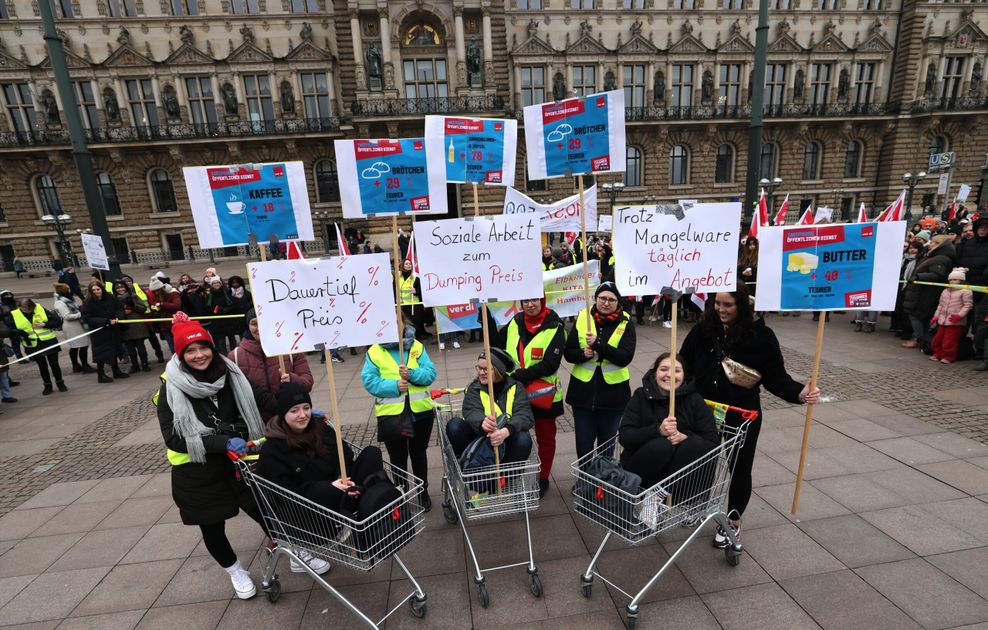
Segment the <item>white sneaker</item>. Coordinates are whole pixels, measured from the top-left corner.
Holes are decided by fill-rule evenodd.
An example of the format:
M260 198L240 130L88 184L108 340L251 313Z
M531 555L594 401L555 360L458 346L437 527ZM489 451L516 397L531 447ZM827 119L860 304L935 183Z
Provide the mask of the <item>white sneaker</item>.
M248 599L256 596L256 587L249 572L243 569L229 572L232 584L239 599Z
M446 348L445 349L445 344L444 342L440 342L439 345L439 349L440 351L444 351Z
M315 557L310 551L303 549L298 549L296 552L300 559L314 572L318 575L322 575L330 570L331 566L328 562L320 558ZM293 559L290 563L290 570L294 573L304 573L305 569L300 563Z
M458 349L461 347L458 341L454 341L453 344L453 348Z
M672 322L670 321L663 321L663 327L666 328L672 328Z

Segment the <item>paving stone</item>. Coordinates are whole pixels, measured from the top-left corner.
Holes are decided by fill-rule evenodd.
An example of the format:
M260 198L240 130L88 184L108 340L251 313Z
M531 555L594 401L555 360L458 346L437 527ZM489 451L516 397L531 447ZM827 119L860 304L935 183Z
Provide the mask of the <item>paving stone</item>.
M459 527L446 524L444 520L442 525L434 529L427 528L398 553L408 569L417 577L462 572L467 568L462 532ZM404 575L396 564L392 570L392 579L402 579ZM441 554L436 552L442 550Z
M988 470L981 468L964 460L952 460L952 461L933 463L917 467L922 471L964 492L974 495L988 488Z
M988 545L988 530L984 525L988 520L988 504L974 497L968 497L960 499L923 504L919 507L941 520L981 541Z
M774 486L768 486L756 489L754 492L785 517L791 520L809 520L839 515L848 514L849 510L820 491L809 482L803 481L797 515L795 517L790 514L794 489L794 484L782 484Z
M822 628L839 630L855 627L859 628L901 630L921 627L853 572L848 570L805 576L782 581L781 586Z
M49 570L56 571L116 565L138 540L143 538L149 527L133 527L108 530L96 530L83 535L74 546L56 560Z
M148 610L137 626L137 630L174 630L178 628L185 630L214 630L229 604L229 600L213 602L203 602L185 605L152 608Z
M171 497L171 471L168 472L151 475L148 481L131 495L131 498L162 496Z
M423 626L431 628L470 628L472 624L471 607L468 602L472 594L461 573L415 577L426 595L426 616L420 620L412 614L408 603L394 612L387 622L387 629L392 630L422 630ZM408 580L396 580L391 583L388 609L394 608L414 590L411 584Z
M161 517L174 503L171 497L157 497L130 498L123 501L119 506L97 525L96 529L113 529L137 526L150 526L155 524Z
M23 575L15 577L0 578L0 609L4 606L36 577L36 575Z
M977 594L984 599L988 599L988 558L988 546L975 549L959 551L946 554L931 556L927 558L929 562Z
M867 582L918 623L927 628L946 628L988 620L988 603L968 589L923 559L914 559L859 568L854 570Z
M839 570L845 566L800 530L795 524L788 523L744 533L743 544L747 551L769 575L778 581L794 577Z
M957 458L967 458L988 456L988 445L982 444L974 440L960 436L952 432L941 432L920 436L916 438L918 440L933 447L943 451Z
M179 560L168 560L115 566L101 582L79 605L72 613L77 616L82 616L138 609L145 609L151 606L182 564Z
M865 473L845 476L814 480L814 486L853 512L903 506L915 502L910 497L901 495L873 481ZM908 491L907 487L900 490Z
M101 481L89 491L78 499L75 503L91 503L103 501L127 499L138 489L150 480L150 475L140 475L138 476L129 476L106 479Z
M905 559L916 557L911 551L891 538L856 514L850 514L836 517L799 522L799 527L841 562L850 568Z
M274 606L259 592L258 596L248 600L232 599L219 622L216 626L217 630L241 630L248 627L269 628L293 628L298 627L310 595L306 592L283 593ZM345 626L333 624L334 628Z
M69 482L52 484L26 502L20 505L19 509L25 509L68 505L91 490L99 482L95 480L87 480L85 481Z
M752 472L752 483L755 488L772 485L791 484L795 482L795 474L787 468L783 466L766 454L762 455L756 456Z
M81 504L76 503L65 507L40 527L31 532L30 536L44 536L89 531L120 505L121 500L113 500Z
M777 628L781 630L790 630L819 627L802 609L798 604L775 583L750 586L732 590L701 595L702 600L725 630L768 630Z
M48 620L60 620L69 615L72 611L102 579L110 571L109 567L96 568L43 574L36 578L0 609L0 618L6 624L14 624Z
M42 573L74 544L81 538L82 533L24 539L0 557L0 577L9 577Z
M906 506L860 514L863 518L920 556L931 555L981 546L981 541L958 529L951 526L918 506Z
M143 536L120 562L125 564L169 559L184 558L188 557L192 550L201 540L201 533L198 527L187 526L180 524L156 524Z
M869 442L870 446L902 462L911 466L954 459L952 455L924 443L912 437L898 437L898 438Z
M833 421L829 423L830 428L860 442L872 442L878 440L884 440L898 437L900 434L893 430L864 418L855 418L839 421Z
M694 590L699 594L734 589L745 586L770 582L773 580L749 554L743 554L738 565L733 567L728 564L723 550L713 548L710 544L708 535L695 540L676 560L676 567L680 570ZM663 545L668 554L674 554L682 543L670 543Z
M918 470L901 467L892 470L872 472L865 475L868 480L897 494L909 498L911 503L917 504L956 499L965 497L964 493Z
M670 557L663 547L656 545L631 547L625 546L602 553L595 568L597 572L628 593L636 594L646 585ZM641 599L642 603L660 601L696 594L679 568L674 563ZM630 601L622 594L609 588L612 597L620 608ZM604 586L600 580L594 580L594 593ZM585 570L585 566L577 574L574 580Z
M18 540L26 537L49 521L64 508L60 506L34 509L16 510L0 517L0 539L7 540Z
M84 617L69 617L58 626L58 630L88 630L92 629L109 630L131 630L135 628L145 614L145 610L135 610Z
M530 628L540 630L556 630L563 628L570 630L620 630L625 627L623 621L614 609L606 611L596 611L584 614L544 620L536 622L509 626L513 628ZM650 627L639 622L637 627L644 628Z
M322 630L329 627L349 630L368 627L358 617L323 589L317 588L310 593L300 594L289 594L301 601L301 622L297 622L299 630ZM344 586L337 589L368 617L377 622L387 611L389 582L377 582L370 584ZM273 623L281 625L280 618L274 617ZM293 607L292 618L296 618ZM280 599L277 608L281 605Z
M718 629L722 627L698 595L641 605L636 627L642 630L676 628L695 630L710 629ZM623 620L626 610L622 606L618 611L619 615L618 619Z

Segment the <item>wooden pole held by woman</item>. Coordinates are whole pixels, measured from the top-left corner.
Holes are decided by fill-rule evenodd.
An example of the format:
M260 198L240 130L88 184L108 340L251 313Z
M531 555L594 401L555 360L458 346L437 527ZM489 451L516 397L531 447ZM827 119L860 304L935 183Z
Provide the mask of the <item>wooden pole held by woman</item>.
M404 355L403 340L404 332L403 317L401 301L401 295L400 250L398 244L398 234L397 215L392 215L392 242L394 261L394 269L396 300L397 323L399 340L398 339L399 365L405 365Z
M586 219L583 174L578 175L579 199L579 207L581 227L583 270L583 277L585 304L587 315L586 319L587 323L587 334L592 333L591 301L590 297L589 276L589 268L587 254Z
M815 404L809 403L806 410L800 457L797 474L791 511L792 516L797 512L807 455L810 429ZM811 375L807 390L812 393L817 386L826 319L825 313L820 313L816 337L815 353Z
M348 479L344 455L343 438L341 427L333 365L330 348L327 346L323 349L327 373L327 382L329 387L331 402L331 413L336 436L336 443L340 465L341 475L341 479L345 485Z

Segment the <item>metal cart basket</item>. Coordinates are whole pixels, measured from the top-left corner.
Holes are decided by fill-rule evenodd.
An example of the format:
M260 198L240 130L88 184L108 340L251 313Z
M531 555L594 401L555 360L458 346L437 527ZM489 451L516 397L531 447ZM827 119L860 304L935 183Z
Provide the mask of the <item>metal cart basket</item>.
M698 535L707 523L715 520L727 534L729 540L725 552L728 564L734 566L738 565L743 548L733 529L729 526L726 512L728 492L735 458L744 441L749 421L757 417L757 412L736 409L746 421L738 427L723 425L721 429L721 444L698 460L673 473L654 486L632 494L600 480L588 472L594 459L614 453L617 458L621 450L616 437L609 440L571 465L575 479L574 507L578 513L606 529L606 534L581 577L582 594L590 598L595 575L630 599L626 609L626 626L633 629L637 622L639 602ZM640 543L652 536L678 526L691 527L694 531L636 594L628 593L596 571L595 567L608 541L615 535L633 545ZM715 410L723 412L728 406L708 402Z
M451 524L460 523L466 545L475 568L474 582L477 586L479 601L485 609L489 604L490 598L483 572L526 566L529 575L531 591L535 597L542 597L543 588L533 557L529 512L539 508L538 479L540 464L535 445L526 461L461 470L457 457L446 435L446 425L452 418L452 407L437 403L436 410L444 471L442 507L445 519ZM487 568L481 568L465 523L520 513L524 514L528 552L527 561Z
M418 500L424 483L412 475L385 462L384 469L393 483L402 491L402 496L372 515L358 521L336 512L287 490L256 474L256 462L249 459L240 459L236 461L240 473L252 491L269 533L276 546L271 550L263 572L262 586L268 601L275 602L280 596L281 588L276 569L280 556L287 556L301 566L321 586L372 628L378 628L399 608L409 601L413 615L420 618L426 614L426 594L396 553L424 529L424 513ZM302 549L319 558L365 572L369 571L391 557L412 584L413 590L376 623L308 566L299 556ZM362 450L351 444L355 457Z

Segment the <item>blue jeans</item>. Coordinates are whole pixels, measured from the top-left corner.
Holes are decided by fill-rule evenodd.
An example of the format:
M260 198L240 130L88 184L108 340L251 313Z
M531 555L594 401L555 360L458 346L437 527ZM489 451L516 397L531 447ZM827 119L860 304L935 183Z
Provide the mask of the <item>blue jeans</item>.
M926 341L928 344L931 340L929 321L919 317L910 314L909 317L913 330L913 338L919 341Z
M594 410L582 407L572 407L574 420L576 445L578 459L590 453L597 446L602 445L617 434L623 410ZM602 454L610 457L613 453L613 448Z
M455 417L450 420L446 427L446 433L455 454L459 457L470 443L479 436L467 422L461 418ZM528 460L533 444L529 432L515 433L504 441L505 453L502 463L518 462Z
M9 369L5 369L0 372L0 397L5 398L12 398L13 396L9 381Z

